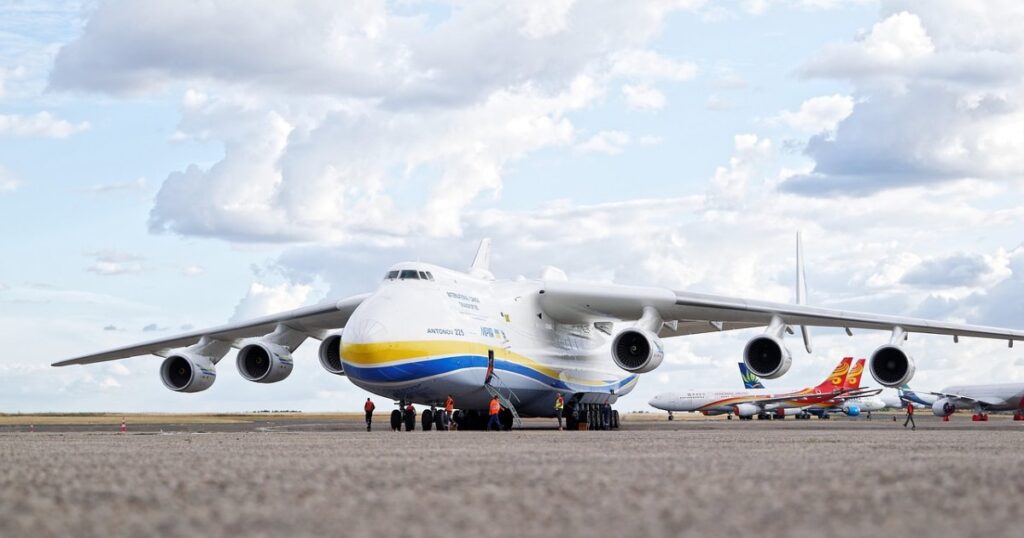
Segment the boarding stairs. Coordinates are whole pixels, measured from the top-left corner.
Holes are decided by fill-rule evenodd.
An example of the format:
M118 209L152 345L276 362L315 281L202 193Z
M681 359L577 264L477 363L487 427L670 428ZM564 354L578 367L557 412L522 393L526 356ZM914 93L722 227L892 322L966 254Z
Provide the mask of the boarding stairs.
M497 397L500 404L504 407L510 410L513 418L513 428L518 429L522 427L522 421L517 411L513 399L517 403L522 403L510 388L502 382L500 378L496 373L492 371L484 385L485 388L490 395Z

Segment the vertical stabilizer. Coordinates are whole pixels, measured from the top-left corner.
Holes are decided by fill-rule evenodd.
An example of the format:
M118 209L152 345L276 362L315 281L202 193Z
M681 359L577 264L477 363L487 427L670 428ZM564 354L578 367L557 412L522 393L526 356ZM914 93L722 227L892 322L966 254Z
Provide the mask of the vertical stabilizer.
M817 388L823 392L832 392L842 390L845 384L847 377L850 372L850 368L853 357L844 357L839 363L830 375L823 382L819 384Z
M490 262L491 242L490 238L483 238L480 243L473 261L470 267L470 274L477 277L493 279L493 275L490 271Z
M740 362L738 363L741 375L741 378L744 384L744 389L764 389L765 387L757 376L747 368L745 362Z
M860 388L864 367L866 360L861 357L850 370L846 378L843 388L846 390L855 390Z
M802 234L798 231L796 237L796 303L799 305L805 305L807 300L807 290L804 267L802 243ZM807 353L812 353L811 334L808 327L801 325L800 328L803 341Z

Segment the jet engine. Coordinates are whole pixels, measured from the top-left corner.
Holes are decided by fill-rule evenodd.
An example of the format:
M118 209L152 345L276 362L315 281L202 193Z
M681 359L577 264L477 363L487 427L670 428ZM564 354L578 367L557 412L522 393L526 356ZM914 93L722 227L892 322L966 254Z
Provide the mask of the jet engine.
M952 415L956 409L955 405L947 398L941 398L932 405L932 410L934 415L940 417L946 417Z
M897 387L907 383L912 379L916 369L914 359L900 347L893 344L886 344L875 350L869 358L869 367L872 377L880 384L886 387Z
M789 370L792 360L791 354L785 346L780 338L770 334L762 334L751 339L746 345L743 352L743 360L748 369L760 378L767 379L774 379L782 376Z
M342 338L341 334L330 334L322 340L318 353L320 363L324 369L333 374L338 375L345 375L343 364L342 365L340 351L342 342Z
M280 381L288 377L292 371L293 363L290 351L283 346L263 341L257 341L243 347L237 355L236 364L241 375L247 380L260 383L272 383Z
M843 413L849 416L853 416L854 417L859 415L861 411L859 406L855 404L849 403L845 403L842 407Z
M216 378L215 366L212 360L208 357L184 351L180 351L171 355L164 360L160 368L161 380L168 389L178 392L192 393L202 391L211 387Z
M742 403L734 406L734 412L737 416L745 418L753 416L758 414L761 412L761 408L756 405L748 403Z
M664 349L659 337L645 329L635 327L623 330L616 335L612 342L611 349L614 362L625 371L638 374L652 371L660 365L664 357Z

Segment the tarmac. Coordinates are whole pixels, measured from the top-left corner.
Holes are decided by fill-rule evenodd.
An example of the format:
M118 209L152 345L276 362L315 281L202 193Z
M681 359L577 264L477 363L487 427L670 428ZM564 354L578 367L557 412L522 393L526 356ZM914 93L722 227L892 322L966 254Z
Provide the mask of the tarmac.
M524 432L391 432L383 422L367 434L358 418L265 420L247 422L130 424L128 434L118 434L116 424L46 424L30 434L22 424L0 426L0 537L103 536L482 536L759 536L1019 536L1024 514L1024 424L1000 416L981 424L957 414L949 424L921 414L914 432L886 417L822 421L624 420L622 430L609 432L557 432L545 421L528 421Z

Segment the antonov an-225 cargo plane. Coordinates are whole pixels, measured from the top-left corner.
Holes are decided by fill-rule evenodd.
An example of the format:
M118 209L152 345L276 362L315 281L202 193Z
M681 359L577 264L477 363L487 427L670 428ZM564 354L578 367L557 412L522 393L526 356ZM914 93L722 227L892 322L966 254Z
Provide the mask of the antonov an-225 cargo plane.
M800 242L797 248L797 305L648 287L569 282L561 271L549 270L538 280L496 280L489 269L490 242L483 240L468 273L423 263L404 262L390 267L376 291L277 314L104 351L57 362L55 366L94 363L143 355L164 357L159 373L166 388L180 392L200 392L213 386L219 361L235 348L237 368L244 379L260 383L282 382L293 369L292 353L308 338L320 340L319 356L322 366L330 373L347 376L352 382L370 392L402 402L435 405L452 393L460 409L475 413L486 409L492 394L498 393L505 404L524 415L553 416L555 393L566 395L567 404L595 414L595 406L607 406L633 389L638 375L657 369L664 357L662 339L710 332L765 327L764 332L753 337L743 349L743 361L752 373L768 380L787 373L793 360L782 339L799 325L808 352L811 346L807 325L891 331L891 339L871 353L868 370L881 385L894 388L911 380L916 363L901 347L909 332L1008 340L1024 340L1024 331L805 306Z

